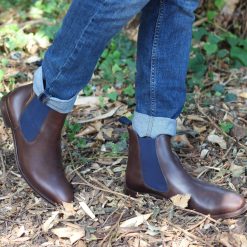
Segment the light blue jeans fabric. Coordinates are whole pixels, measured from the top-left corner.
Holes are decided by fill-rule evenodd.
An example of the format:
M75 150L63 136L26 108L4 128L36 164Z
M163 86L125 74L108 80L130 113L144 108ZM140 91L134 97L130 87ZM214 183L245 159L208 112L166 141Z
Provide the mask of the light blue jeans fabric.
M73 0L69 10L65 17L61 28L57 34L52 46L47 51L42 66L36 71L34 79L34 92L51 108L62 113L67 113L71 111L78 93L90 80L97 62L102 52L109 41L135 14L142 11L141 23L139 28L136 83L136 108L133 120L133 127L141 137L146 136L155 137L161 134L167 134L172 136L176 134L176 119L179 115L183 107L186 95L186 77L192 34L192 26L194 19L194 12L199 4L199 0L96 0L92 1L80 0ZM46 81L46 87L43 86L43 77Z

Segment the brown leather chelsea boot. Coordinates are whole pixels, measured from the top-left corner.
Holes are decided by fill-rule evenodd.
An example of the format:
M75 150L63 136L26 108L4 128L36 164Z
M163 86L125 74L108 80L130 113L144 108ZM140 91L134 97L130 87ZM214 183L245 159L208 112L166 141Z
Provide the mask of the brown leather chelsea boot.
M53 110L41 102L34 93L31 84L16 89L1 99L1 111L6 127L11 128L13 136L15 147L16 164L22 176L34 191L38 193L44 199L53 204L60 204L63 202L69 202L73 201L73 190L71 185L67 180L63 171L61 153L61 132L66 116Z
M206 215L210 214L214 218L230 218L238 216L245 212L247 209L247 205L244 198L234 192L203 182L188 175L183 168L178 158L172 151L170 141L170 137L166 135L161 135L154 139L147 137L140 138L130 125L128 127L129 135L129 148L128 161L126 173L126 184L125 190L126 194L134 197L139 193L148 193L158 198L165 198L167 199L178 194L189 194L191 197L189 201L189 208L197 211Z

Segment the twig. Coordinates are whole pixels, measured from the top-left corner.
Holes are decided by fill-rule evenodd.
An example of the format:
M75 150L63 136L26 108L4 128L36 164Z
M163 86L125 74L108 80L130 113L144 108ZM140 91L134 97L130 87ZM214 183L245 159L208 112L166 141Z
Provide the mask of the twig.
M79 184L88 186L97 190L100 190L108 193L118 195L116 196L127 198L136 202L141 202L138 199L131 197L121 193L117 192L111 190L106 187L107 188L98 187L86 181L79 173L79 172L76 171L76 173L80 178L83 182L75 182L71 184Z
M209 216L211 215L206 215L197 211L192 210L190 209L178 207L178 209L182 210L183 211L193 213L204 217L208 217L206 218L213 222L218 224L218 221L214 219L211 217Z
M121 212L120 216L117 221L116 224L113 225L110 230L100 243L99 246L103 246L104 242L106 241L108 237L110 237L107 245L108 247L110 243L112 238L112 232L115 232L113 231L117 232L119 227L119 224L123 216L124 212L123 210L122 213Z
M241 143L239 142L234 138L228 135L228 134L221 130L221 129L213 120L213 119L208 116L199 105L197 101L196 104L196 105L199 111L203 116L207 118L212 125L226 137L230 139L235 143L245 150L247 153L247 147Z
M207 246L212 246L204 240L203 240L195 235L189 232L188 231L183 229L178 226L173 224L174 223L167 221L165 218L164 220L165 222L172 227L182 232L189 237L194 239L205 244Z
M187 230L187 231L191 231L199 226L203 223L208 219L208 216L206 216L206 217L194 225L192 226L188 229Z
M118 110L122 105L120 105L118 106L106 113L96 117L90 119L77 121L77 123L81 123L80 124L92 122L105 119L113 116Z
M205 18L201 18L195 22L194 22L193 26L196 27L200 26L202 23L203 25L203 23L208 21L208 19L206 16Z

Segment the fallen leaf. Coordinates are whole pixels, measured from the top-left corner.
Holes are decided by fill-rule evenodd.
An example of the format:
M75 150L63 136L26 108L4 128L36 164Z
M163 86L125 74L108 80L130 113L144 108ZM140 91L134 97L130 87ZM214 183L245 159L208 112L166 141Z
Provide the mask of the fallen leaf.
M82 201L83 202L79 202L80 205L83 210L91 219L95 220L96 218L96 217L89 207L88 207L86 203Z
M59 211L54 211L56 212L52 212L52 216L48 218L44 224L43 224L42 228L44 232L48 232L48 230L52 228L54 225L55 220L58 218Z
M247 136L247 129L244 127L240 127L242 126L235 125L232 129L230 133L232 133L230 134L238 140L240 140Z
M100 103L99 97L95 96L78 96L75 103L76 106L86 106L99 105ZM104 97L103 99L105 104L108 102L108 98Z
M195 131L200 134L206 131L207 129L207 127L205 126L200 127L193 125L193 127L194 131Z
M225 246L226 247L246 247L247 245L247 240L246 236L245 236L241 234L234 234L226 232L224 232L219 235L219 242Z
M106 128L108 129L104 129L102 130L105 135L109 138L112 138L113 128Z
M242 94L241 92L239 96L243 98L247 99L247 92L243 92Z
M231 164L230 169L231 172L233 177L240 177L240 176L245 174L245 168L244 166L240 166L233 164Z
M65 210L65 213L68 215L75 215L76 213L76 211L74 209L73 203L71 203L63 202L63 206Z
M207 139L208 139L208 141L212 143L217 144L223 149L226 149L227 147L227 145L223 137L213 134L210 134Z
M81 229L70 227L62 227L60 228L56 228L51 230L52 232L60 238L66 238L70 239L71 244L73 244L77 241L81 239L81 238L85 236L85 232L84 229L80 228Z
M186 208L188 207L188 203L191 197L191 195L187 194L180 194L176 195L172 197L171 196L171 201L172 201L174 205L182 208Z
M21 238L25 233L25 228L22 224L22 226L14 228L12 232L12 233L15 237L16 238Z
M186 135L178 135L172 138L172 144L174 148L188 148L192 149L193 147L189 141Z
M128 246L131 247L149 247L150 245L145 241L139 238L132 238L128 240Z
M202 150L200 155L201 159L204 159L207 155L209 152L209 150L208 149L204 149Z
M150 214L146 214L144 215L140 214L135 217L132 218L125 221L120 224L121 229L122 228L127 227L137 227L142 224L149 219L152 214L151 212Z

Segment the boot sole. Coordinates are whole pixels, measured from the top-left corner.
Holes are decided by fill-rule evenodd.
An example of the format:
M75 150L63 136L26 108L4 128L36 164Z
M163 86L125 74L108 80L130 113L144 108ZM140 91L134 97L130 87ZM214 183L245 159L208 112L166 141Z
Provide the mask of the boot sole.
M0 108L2 115L3 121L6 128L10 128L12 133L14 144L15 155L16 165L18 170L23 178L32 189L35 193L36 193L42 198L54 206L56 205L56 203L52 201L36 189L34 187L29 181L24 174L21 168L18 157L18 151L16 143L16 140L14 132L15 132L13 126L8 108L8 95L4 96L3 96L0 103Z
M245 205L241 208L233 212L221 214L215 215L209 215L214 219L224 219L233 218L237 217L241 215L247 211L247 203L245 203ZM144 194L146 193L137 192L129 188L125 185L124 189L124 193L129 196L136 198L138 194ZM150 195L158 199L167 199L165 198L160 196L152 193L147 193ZM207 216L206 214L205 216Z

